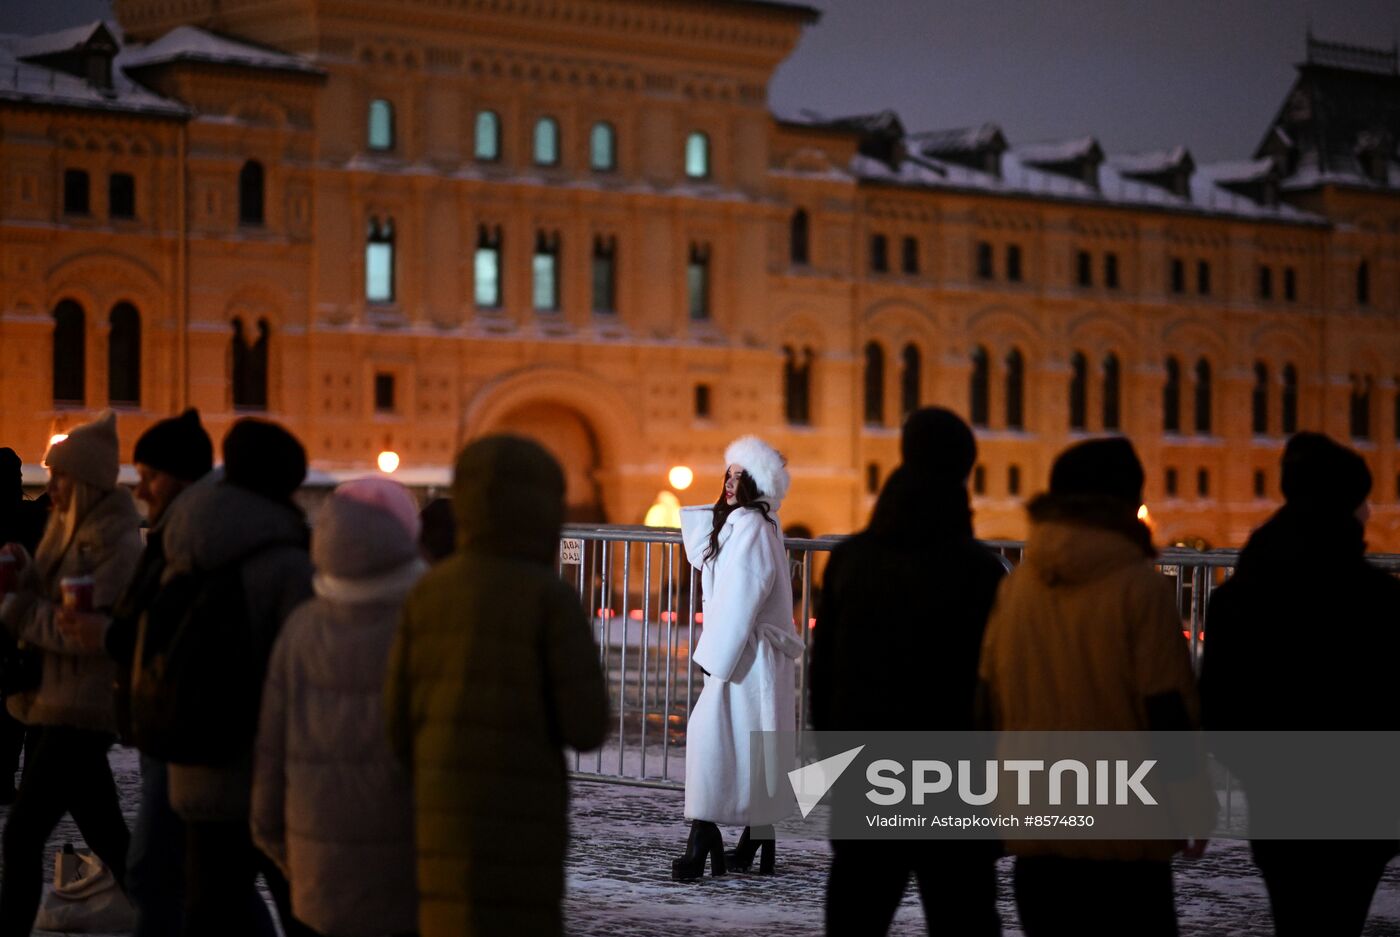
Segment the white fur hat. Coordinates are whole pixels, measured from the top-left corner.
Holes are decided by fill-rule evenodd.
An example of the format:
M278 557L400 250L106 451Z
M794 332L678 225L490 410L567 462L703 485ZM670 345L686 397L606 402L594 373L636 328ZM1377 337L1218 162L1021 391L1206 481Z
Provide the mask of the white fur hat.
M727 446L724 457L726 465L738 464L751 476L762 494L775 508L785 497L790 485L790 478L785 466L785 459L777 450L756 436L750 435L736 439Z

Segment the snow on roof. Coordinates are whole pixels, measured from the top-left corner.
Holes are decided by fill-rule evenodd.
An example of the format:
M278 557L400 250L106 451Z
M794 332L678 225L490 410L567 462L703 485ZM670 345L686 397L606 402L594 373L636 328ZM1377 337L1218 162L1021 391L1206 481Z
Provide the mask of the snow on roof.
M122 34L118 24L97 20L58 31L31 36L14 36L11 46L11 50L17 58L25 59L71 51L85 45L99 29L105 27L114 39L120 40Z
M1224 161L1198 166L1198 175L1217 183L1241 183L1262 181L1275 174L1275 167L1273 161L1267 158L1250 160Z
M181 26L172 30L150 44L135 48L124 56L122 65L128 69L180 61L196 61L317 74L322 71L302 57L226 38L193 26Z
M1023 162L1030 164L1041 164L1064 163L1089 158L1093 156L1102 157L1103 153L1094 137L1085 136L1066 140L1027 144L1015 148L1016 155Z
M991 122L975 127L928 131L910 134L907 138L912 147L923 153L950 153L973 152L990 147L999 140L1004 145L1005 139L999 126Z
M1151 175L1165 173L1180 169L1185 165L1195 165L1186 146L1179 145L1170 149L1126 154L1116 154L1106 159L1109 166L1127 175Z
M38 37L0 35L0 100L60 106L143 113L167 117L185 117L191 112L184 105L151 92L128 78L120 69L126 51L119 52L114 61L111 88L102 88L69 73L24 61L17 50L25 50L22 55L44 55L81 45L87 38L73 40L73 36L83 31L90 37L98 24L90 24L84 27L62 31L54 41L53 34ZM35 53L34 49L48 50Z

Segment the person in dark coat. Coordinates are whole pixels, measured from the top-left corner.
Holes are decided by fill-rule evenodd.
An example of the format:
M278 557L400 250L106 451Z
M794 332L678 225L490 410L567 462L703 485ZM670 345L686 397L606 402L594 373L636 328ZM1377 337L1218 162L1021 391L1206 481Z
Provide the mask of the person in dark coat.
M35 552L47 521L49 500L29 500L24 497L22 482L22 460L12 448L0 448L0 544L14 542L23 545L31 554ZM24 725L9 714L0 698L0 804L12 803L16 794L14 777L18 769L25 739Z
M974 539L966 481L976 460L975 436L961 418L942 408L925 408L910 414L901 436L902 463L886 480L867 528L834 549L826 571L813 639L810 680L812 721L816 730L973 730L979 656L986 622L1005 571L1000 559ZM912 874L917 880L930 932L982 935L1001 933L996 906L996 845L989 843L835 841L827 895L827 934L885 934Z
M1205 728L1218 731L1400 730L1400 702L1394 692L1394 664L1400 657L1400 580L1365 561L1364 529L1372 477L1362 457L1319 433L1303 432L1291 438L1282 455L1283 506L1250 537L1240 555L1235 574L1212 595L1205 628L1208 639L1200 678ZM1250 844L1268 891L1278 937L1360 935L1373 894L1388 861L1397 853L1396 841L1255 840ZM1274 799L1267 771L1252 771L1225 752L1217 752L1241 777L1253 824L1263 825L1297 807Z

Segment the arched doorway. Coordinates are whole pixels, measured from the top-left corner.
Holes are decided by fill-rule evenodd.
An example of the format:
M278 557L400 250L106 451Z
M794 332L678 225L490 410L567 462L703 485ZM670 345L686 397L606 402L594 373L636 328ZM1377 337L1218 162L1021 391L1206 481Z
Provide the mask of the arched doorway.
M601 461L597 436L592 426L579 412L567 406L552 401L535 401L522 404L508 411L493 428L493 432L511 433L530 438L550 452L563 468L566 481L566 521L578 523L606 523L602 492L598 477Z

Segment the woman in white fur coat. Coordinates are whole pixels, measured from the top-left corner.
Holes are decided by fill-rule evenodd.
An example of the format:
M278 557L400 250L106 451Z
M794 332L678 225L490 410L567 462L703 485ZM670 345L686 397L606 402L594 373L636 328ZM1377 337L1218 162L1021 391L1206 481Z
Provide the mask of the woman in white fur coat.
M704 686L690 717L687 733L685 815L692 823L685 854L673 862L673 879L688 880L702 876L707 855L714 875L724 874L727 866L746 871L761 846L760 872L772 873L774 860L772 823L787 814L787 798L780 784L792 759L775 750L766 753L770 791L751 792L750 732L795 732L794 661L801 655L802 643L794 629L791 581L777 510L790 485L783 456L756 436L745 436L731 443L724 454L727 467L723 494L714 505L683 508L680 517L689 562L701 572L703 596L703 630L691 658L705 673ZM737 849L725 855L718 824L746 826Z

